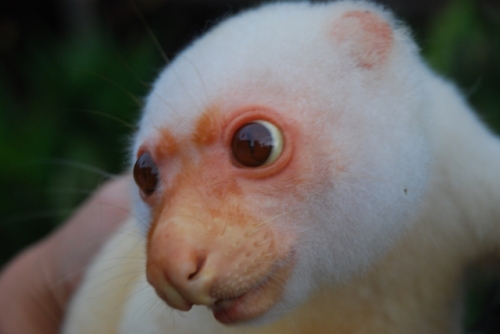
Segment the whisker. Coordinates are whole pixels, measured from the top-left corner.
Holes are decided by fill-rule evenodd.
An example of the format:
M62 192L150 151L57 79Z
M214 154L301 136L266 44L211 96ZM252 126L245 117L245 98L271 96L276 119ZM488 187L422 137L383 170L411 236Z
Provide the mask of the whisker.
M21 222L32 221L43 218L47 218L62 217L70 215L74 211L74 207L70 209L61 209L55 210L39 211L28 213L13 214L6 217L7 218L2 218L1 223L3 225L7 225L19 223Z
M128 231L125 231L119 232L124 235L128 235L142 239L145 237L139 233L139 232L127 230Z
M93 114L107 118L117 122L134 131L137 131L138 128L134 125L125 121L122 119L116 116L108 114L109 113L101 112L96 110L84 109L72 109L72 110L80 112L88 113Z
M167 65L171 62L170 61L158 40L152 30L134 1L130 0L129 3L130 5L136 13L150 38L153 43L163 59Z
M299 208L294 208L294 209L286 211L274 216L259 223L255 226L254 230L249 233L248 232L248 236L251 236L259 231L259 230L270 222L278 218L291 213L295 211L299 210Z
M108 283L115 281L115 280L124 276L126 277L131 276L131 280L135 279L140 277L144 271L135 269L127 272L122 272L108 279L96 282L91 288L93 290L103 285L107 287L107 289L110 285L112 290L115 286ZM74 277L86 272L87 268L83 266L81 268L72 271L56 281L56 282L51 283L50 287L54 288L60 285L62 285L69 281ZM133 264L142 259L135 259L135 261L123 262L114 265L109 267L94 275L88 276L92 278L95 277L99 278L103 274L114 269L119 268L124 264ZM118 286L115 288L119 288Z
M221 237L222 236L224 235L228 224L228 220L226 218L225 221L224 227L221 233Z
M199 218L195 215L182 214L178 214L174 217L179 218L183 218L187 220L194 220L202 224L205 224L206 222Z
M167 101L163 96L159 94L156 91L152 91L152 94L160 100L165 106L171 110L171 111L176 112L176 111L172 106L171 104L167 102ZM159 126L155 126L156 129L160 130L161 128Z
M154 300L156 300L162 303L163 305L163 302L153 291L153 287L148 284L145 284L145 285L141 287L138 289L134 289L130 295L132 297L139 297L143 295L148 295L152 293L153 292L153 294L152 298L148 301L147 301L142 305L136 307L136 312L137 312L147 304ZM142 277L141 280L137 281L136 283L140 284L141 282L145 282L144 281ZM145 312L143 315L146 314Z
M208 98L208 91L207 91L205 82L201 73L199 69L192 60L185 56L181 57L190 64L196 73L199 79L202 86L203 91L206 99ZM209 104L207 103L209 102L205 101L206 104Z
M38 298L36 298L30 294L29 296L32 300L33 302L37 304L40 311L44 313L52 322L57 323L59 322L57 315L52 312L50 312L50 308L47 308L45 304L41 304ZM37 262L36 264L39 268L38 272L42 273L41 274L39 278L40 279L44 281L45 281L46 286L50 286L50 279L51 275L49 273L47 266L47 265L42 264L45 262ZM53 295L49 294L48 296L52 297L53 298L57 298Z
M174 313L172 308L165 306L161 311L161 316L162 322L168 322L167 318L168 319L172 319L172 329L176 327L175 322Z
M98 272L94 273L91 277L96 277L99 282L98 285L106 284L120 277L125 276L131 274L143 274L145 271L145 266L142 265L145 263L145 257L141 257L131 256L124 254L123 256L108 258L100 259L99 262L102 263L108 262L111 264ZM136 263L138 267L131 268L131 269L120 273L110 278L103 280L98 279L108 272L113 270L117 268L121 268L123 265L134 265Z
M133 77L145 88L149 91L151 90L151 85L146 82L140 78L123 57L123 56L120 52L118 55L122 63L122 64Z
M119 291L124 289L131 284L136 284L141 281L144 273L137 271L128 271L130 272L125 272L115 276L105 281L99 282L89 287L89 291L86 296L87 299L98 298L100 297L99 287L104 286L107 291ZM123 277L130 277L126 284L109 284L112 282Z
M51 323L57 324L61 323L59 318L54 312L50 312L51 308L47 307L47 301L43 301L43 303L36 297L30 294L28 296L32 301L32 302L38 306L38 310L43 313L46 318L50 319Z
M62 194L76 194L89 195L93 193L94 189L86 189L72 188L68 188L50 187L52 188L44 189L37 189L29 190L29 192L38 193L44 193L49 194L53 193Z
M153 299L148 301L143 304L142 306L138 307L137 308L133 315L133 317L135 317L141 308L142 308L148 305L146 304L148 303L152 304L148 307L146 309L140 316L139 314L139 318L143 317L148 313L154 308L157 307L159 302L161 302L160 298L155 298ZM160 306L162 305L164 304L160 304Z
M98 168L89 165L84 163L69 160L61 158L56 158L54 159L49 159L42 161L35 161L31 163L36 164L51 164L64 166L69 167L74 167L86 171L90 172L103 177L107 179L113 179L119 176L117 175L108 173Z
M82 70L84 71L112 84L123 92L141 109L143 108L143 102L139 99L132 93L121 85L115 81L105 76L93 71L89 70Z

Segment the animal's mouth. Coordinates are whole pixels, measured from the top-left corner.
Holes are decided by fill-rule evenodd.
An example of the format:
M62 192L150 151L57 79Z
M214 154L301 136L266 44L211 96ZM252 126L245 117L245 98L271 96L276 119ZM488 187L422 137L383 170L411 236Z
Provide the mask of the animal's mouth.
M260 280L245 292L235 297L221 298L210 306L215 318L220 322L226 324L234 324L253 320L264 314L279 301L282 296L286 281L290 275L294 266L294 253L290 252L287 257L273 268L265 277Z
M220 322L226 324L231 324L248 321L256 318L265 313L277 300L281 294L281 291L275 291L277 286L276 287L272 273L260 281L247 291L237 297L227 298L222 298L218 300L210 306L215 318Z
M157 232L150 243L147 266L147 278L158 294L170 307L183 311L189 311L193 305L203 305L209 308L218 322L225 324L234 324L252 321L264 315L281 300L288 279L295 265L295 254L287 242L276 243L272 230L261 228L248 239L243 231L233 229L226 233L225 238L229 238L231 242L229 249L212 246L206 249L184 244L176 239L170 243L165 243L165 235L169 236L174 232ZM172 229L178 225L169 224ZM180 233L187 233L181 229Z

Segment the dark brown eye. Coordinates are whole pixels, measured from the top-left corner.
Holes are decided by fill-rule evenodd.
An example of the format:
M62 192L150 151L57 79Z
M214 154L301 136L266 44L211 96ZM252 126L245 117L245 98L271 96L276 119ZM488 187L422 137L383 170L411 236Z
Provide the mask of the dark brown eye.
M150 195L156 190L158 183L158 168L154 161L149 153L145 152L139 157L134 166L134 170L133 171L135 182L145 195Z
M257 167L269 165L275 161L280 155L283 149L283 141L281 131L274 125L269 122L260 120L245 124L238 129L233 136L231 146L233 155L236 161L246 167Z

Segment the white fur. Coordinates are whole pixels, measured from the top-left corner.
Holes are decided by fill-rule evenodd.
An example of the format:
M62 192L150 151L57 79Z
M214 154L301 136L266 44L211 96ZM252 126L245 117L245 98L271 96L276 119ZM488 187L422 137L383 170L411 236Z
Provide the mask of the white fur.
M459 332L457 292L463 266L499 246L500 196L500 145L471 112L455 89L429 71L419 58L415 46L404 29L386 12L368 3L346 1L329 4L287 3L267 5L226 20L188 48L159 76L149 97L132 152L145 142L156 143L161 126L169 125L180 138L193 132L195 119L215 101L224 111L247 105L263 105L283 113L306 130L314 130L314 141L303 144L321 152L312 169L315 175L330 175L327 179L318 180L314 192L299 200L290 196L283 201L283 211L293 211L293 218L275 222L298 232L297 263L280 302L264 316L266 321L278 321L262 327L236 328L219 325L205 308L198 307L184 315L171 310L160 301L144 280L137 283L126 304L120 322L120 333L246 333L309 332L300 329L300 315L294 322L282 314L307 313L307 305L318 308L317 314L326 314L324 333L333 333L330 328L344 328L341 321L354 321L356 313L381 314L363 324L351 324L358 333L430 333ZM386 64L375 69L360 68L334 43L326 32L343 14L353 10L371 10L391 24L395 41ZM93 307L88 295L96 270L91 269L86 283L75 299L65 329L66 333L85 333L85 328L77 324L97 321L83 309ZM149 208L138 197L134 200L142 234L148 231ZM443 284L430 279L440 277L449 279L450 291L439 292ZM360 311L352 310L353 318L349 318L352 305L358 305ZM439 313L441 319L435 320L429 310ZM402 280L418 282L409 287Z

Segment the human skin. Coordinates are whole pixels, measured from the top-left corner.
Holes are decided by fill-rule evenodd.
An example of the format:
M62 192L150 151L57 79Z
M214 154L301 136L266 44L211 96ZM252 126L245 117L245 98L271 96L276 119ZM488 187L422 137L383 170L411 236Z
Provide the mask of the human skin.
M4 334L17 333L59 333L60 326L68 303L72 294L79 285L85 268L92 259L100 247L125 219L129 214L130 201L128 187L130 180L128 176L121 176L104 184L78 208L70 218L55 231L45 238L22 252L3 268L0 274L0 333Z

